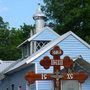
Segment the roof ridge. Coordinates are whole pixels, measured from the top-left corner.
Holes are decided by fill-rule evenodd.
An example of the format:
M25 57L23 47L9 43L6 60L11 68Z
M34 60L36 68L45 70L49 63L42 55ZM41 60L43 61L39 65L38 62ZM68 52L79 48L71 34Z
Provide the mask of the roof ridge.
M30 37L24 41L19 45L16 47L18 48L25 43L29 41L29 42L33 39L39 35L41 34L39 33L41 33L46 30L43 30L47 28L49 29L49 30L53 32L53 33L59 37L59 33L58 35L55 31L52 31L54 30L47 26L45 27L43 27L42 30L38 32L31 37Z

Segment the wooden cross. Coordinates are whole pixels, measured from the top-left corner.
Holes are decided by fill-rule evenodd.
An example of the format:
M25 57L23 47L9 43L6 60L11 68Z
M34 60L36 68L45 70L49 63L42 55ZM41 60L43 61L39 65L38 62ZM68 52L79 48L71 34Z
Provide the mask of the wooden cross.
M40 61L40 65L44 67L45 69L49 69L51 65L52 66L54 67L53 70L54 75L50 76L54 78L55 78L54 84L55 86L54 85L55 89L56 90L60 90L60 84L61 86L60 81L60 80L62 77L59 73L59 72L61 69L60 65L61 66L63 66L68 69L73 65L73 60L69 59L71 58L67 56L63 58L65 59L61 60L63 59L60 59L60 57L63 53L63 51L58 47L60 46L55 46L50 52L50 53L53 57L53 60L52 60L47 56L46 56ZM68 64L67 65L67 63L68 63Z
M69 58L71 57L67 56L66 56L62 59L60 59L60 57L63 53L63 51L58 47L60 46L55 46L50 52L50 53L53 57L53 60L52 60L47 56L46 56L40 61L40 65L44 67L45 69L49 69L51 65L52 66L54 67L53 71L54 75L49 75L56 80L54 80L55 90L61 90L61 87L60 84L61 86L60 82L61 84L60 79L63 80L77 80L81 83L84 82L87 77L87 74L83 72L76 73L72 73L71 69L69 69L73 67L73 60ZM59 73L61 69L61 66L65 66L63 67L69 71L66 73L61 74Z
M36 73L32 71L28 72L25 76L26 81L27 80L29 84L33 84L36 80L53 80L54 81L55 89L53 90L61 90L61 88L60 84L61 86L60 82L61 84L60 80L77 80L81 83L82 83L86 80L87 76L87 74L83 72L74 72L74 73L69 69L72 68L73 64L73 60L69 58L71 57L67 56L66 56L62 59L60 59L60 57L63 53L63 51L57 46L55 46L50 52L50 53L53 57L53 60L52 60L47 56L46 56L40 61L40 65L44 67L45 69L49 69L51 65L52 67L53 65L54 69L52 75L51 73L47 74L43 73L45 74L34 74ZM63 67L69 71L65 73L60 73L61 67L59 66L65 66Z

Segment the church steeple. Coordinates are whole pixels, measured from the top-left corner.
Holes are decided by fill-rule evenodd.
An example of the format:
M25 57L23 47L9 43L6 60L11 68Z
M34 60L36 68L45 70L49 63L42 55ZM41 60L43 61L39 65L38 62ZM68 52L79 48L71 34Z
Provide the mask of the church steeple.
M46 17L42 11L41 8L40 4L39 2L38 7L36 12L33 16L33 18L35 21L36 33L42 30L42 29L45 25L45 21Z

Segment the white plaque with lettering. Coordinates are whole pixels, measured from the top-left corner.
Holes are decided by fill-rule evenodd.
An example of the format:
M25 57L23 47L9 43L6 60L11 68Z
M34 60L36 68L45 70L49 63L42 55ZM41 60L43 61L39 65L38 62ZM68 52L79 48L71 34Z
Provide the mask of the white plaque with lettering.
M62 80L61 90L79 90L79 82L76 80Z

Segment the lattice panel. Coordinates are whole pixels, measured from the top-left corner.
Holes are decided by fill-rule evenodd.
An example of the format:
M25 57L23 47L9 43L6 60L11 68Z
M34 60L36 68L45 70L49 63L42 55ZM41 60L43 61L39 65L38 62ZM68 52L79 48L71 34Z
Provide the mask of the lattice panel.
M37 52L40 48L44 47L48 42L49 44L49 41L36 41L36 50Z

